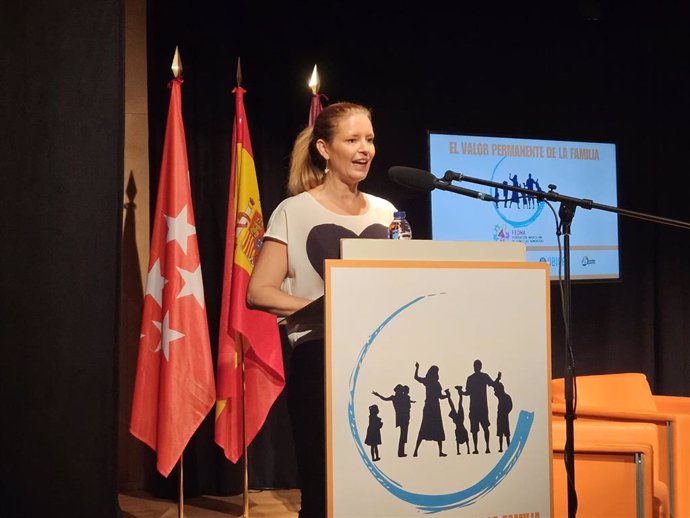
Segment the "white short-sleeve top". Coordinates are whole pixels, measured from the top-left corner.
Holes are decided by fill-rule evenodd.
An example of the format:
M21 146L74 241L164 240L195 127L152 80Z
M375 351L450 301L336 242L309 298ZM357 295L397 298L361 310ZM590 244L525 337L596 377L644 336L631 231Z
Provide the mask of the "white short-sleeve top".
M393 218L395 207L385 199L363 193L366 197L368 208L365 213L357 215L344 215L333 212L322 205L307 191L283 200L271 215L265 234L265 238L279 241L287 245L288 262L288 272L282 286L283 291L292 295L314 300L324 295L324 259L340 258L340 238L387 238L389 225ZM287 329L289 338L293 346L300 342L323 337L323 326L303 326L289 325Z

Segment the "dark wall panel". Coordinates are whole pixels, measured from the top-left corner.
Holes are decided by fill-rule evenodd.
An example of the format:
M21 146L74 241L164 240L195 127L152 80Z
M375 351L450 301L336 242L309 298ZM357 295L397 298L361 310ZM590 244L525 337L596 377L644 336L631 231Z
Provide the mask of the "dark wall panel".
M115 357L123 137L122 13L120 0L70 0L66 2L16 2L2 8L3 87L0 91L3 130L0 145L2 163L0 265L0 336L2 363L0 385L3 403L2 448L0 464L0 514L18 516L66 515L87 517L116 515L115 454L116 365Z

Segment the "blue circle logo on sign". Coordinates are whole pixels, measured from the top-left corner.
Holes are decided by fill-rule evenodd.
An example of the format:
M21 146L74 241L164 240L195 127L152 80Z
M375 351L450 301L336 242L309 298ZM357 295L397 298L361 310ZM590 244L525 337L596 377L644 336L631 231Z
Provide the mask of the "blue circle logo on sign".
M477 482L468 487L444 494L428 494L409 490L382 471L368 456L356 423L355 398L360 371L368 353L376 344L376 340L382 330L396 319L407 309L434 295L423 295L415 298L398 308L374 330L360 350L355 367L350 378L348 404L348 424L359 456L377 482L394 496L414 506L425 513L434 513L471 505L496 488L515 466L527 442L534 419L534 412L520 411L512 441L493 467L486 472Z

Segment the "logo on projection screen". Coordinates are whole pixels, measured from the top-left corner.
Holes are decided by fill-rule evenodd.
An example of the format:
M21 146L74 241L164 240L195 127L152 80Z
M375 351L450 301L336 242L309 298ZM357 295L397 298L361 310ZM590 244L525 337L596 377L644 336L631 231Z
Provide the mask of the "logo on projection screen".
M357 426L355 403L359 378L362 368L366 364L368 352L376 348L378 336L385 327L395 325L397 320L407 309L424 302L435 294L418 296L397 309L380 324L371 334L360 350L350 378L347 412L350 430L359 456L375 480L392 495L426 513L434 513L468 506L473 504L496 488L516 465L528 440L534 419L534 412L520 410L514 432L508 441L506 449L502 451L496 463L492 465L474 482L467 487L463 487L441 493L422 492L409 487L397 481L396 473L386 473L376 463L379 459L377 445L381 443L380 430L382 425L378 413L378 405L370 405L369 410L369 424L364 431ZM498 396L497 384L503 393L499 372L497 379L490 382ZM488 375L481 372L481 363L477 360L475 364L475 371L488 379ZM394 396L386 397L373 393L384 400L395 403ZM464 391L471 392L470 386L455 388L460 392ZM469 439L465 430L465 440L469 451ZM402 452L399 446L398 457L408 456ZM500 415L496 427L501 428ZM434 370L432 366L426 377ZM460 445L456 429L456 439ZM439 413L437 419L442 418Z
M531 172L524 170L519 166L512 166L506 161L506 157L502 157L495 166L492 173L491 181L504 184L506 188L502 189L496 188L494 194L499 201L494 204L494 209L501 219L515 228L528 226L538 219L545 205L543 201L537 200L535 196L522 194L514 191L510 191L507 187L518 187L530 190L536 193L543 192L539 178L533 177Z

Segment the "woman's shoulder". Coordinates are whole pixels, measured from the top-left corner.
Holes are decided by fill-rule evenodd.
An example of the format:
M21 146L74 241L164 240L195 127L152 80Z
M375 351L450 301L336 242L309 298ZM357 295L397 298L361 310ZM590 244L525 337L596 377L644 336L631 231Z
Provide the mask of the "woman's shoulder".
M306 191L299 194L287 197L280 202L275 209L275 212L289 210L294 207L301 207L311 199L311 197Z

